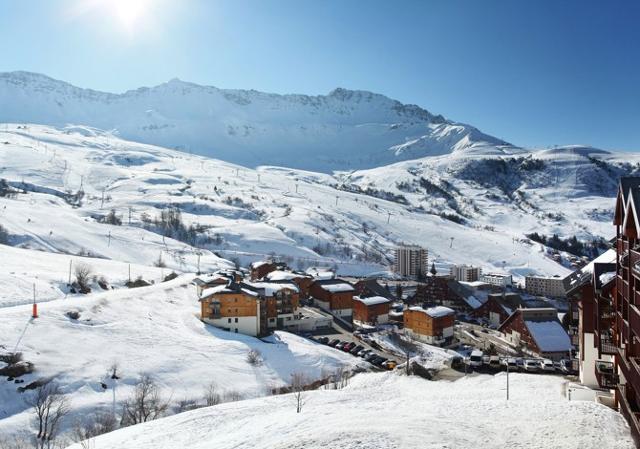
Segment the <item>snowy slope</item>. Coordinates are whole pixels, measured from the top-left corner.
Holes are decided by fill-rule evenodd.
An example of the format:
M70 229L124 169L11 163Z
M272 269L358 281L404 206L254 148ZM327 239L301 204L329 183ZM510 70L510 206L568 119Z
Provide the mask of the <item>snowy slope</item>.
M129 396L140 374L150 374L157 381L165 396L175 403L184 399L202 399L207 386L213 382L222 398L234 393L244 397L263 396L271 388L289 385L292 372L304 372L311 380L323 377L340 366L352 367L359 360L349 355L285 332L277 332L265 342L251 337L226 332L204 324L198 319L199 307L191 273L163 283L136 289L120 289L88 295L76 295L40 304L38 318L32 321L30 305L0 308L0 350L23 352L24 360L34 363L36 372L22 377L25 385L37 379L51 377L58 383L71 402L73 413L67 423L97 409L110 410L113 389L103 390L101 381L111 385L106 373L115 362L122 379L118 381L116 397L118 404ZM0 384L0 436L30 428L31 413L14 383L3 380ZM65 266L66 258L56 261L52 255L35 251L22 250L21 259L24 271L36 270L40 277L55 277L59 265ZM108 279L120 276L122 267L112 262L97 266ZM253 366L246 361L247 354L250 349L259 349L265 362L260 366ZM0 255L3 259L14 258L16 254L1 247ZM0 287L3 291L12 281L0 276ZM80 315L76 321L66 316L69 311L77 311ZM20 261L12 260L13 267L17 267Z
M407 105L372 92L336 89L327 95L314 96L269 94L250 90L226 90L174 80L152 88L142 88L121 94L113 94L83 89L37 74L25 72L0 73L0 122L49 124L59 126L73 123L115 130L124 138L178 149L252 167L264 164L285 166L325 172L336 170L373 167L398 161L474 148L487 148L491 152L510 151L511 146L470 126L452 122L414 105Z
M393 246L401 242L424 245L437 263L471 263L489 271L504 269L519 277L529 273L564 274L569 272L550 258L543 247L524 238L524 234L533 231L567 237L575 235L584 240L612 235L610 221L617 176L638 172L640 157L635 154L620 155L589 149L565 148L502 156L456 152L449 155L402 162L380 168L332 175L277 167L246 168L224 162L115 138L111 134L82 126L55 128L37 125L0 125L0 163L3 177L17 188L27 190L11 198L0 198L0 220L12 235L11 244L58 253L87 255L150 266L161 257L168 268L183 272L196 270L199 251L202 270L222 263L218 255L245 263L275 254L296 268L335 264L343 274L364 274L388 268ZM145 225L144 217L155 218L170 205L180 207L185 223L201 226L197 247L162 235L161 231ZM98 220L113 208L123 221L122 227L102 223ZM68 193L85 192L81 205L69 204ZM453 215L460 223L449 221Z
M511 401L504 401L505 373L494 376L471 376L452 383L445 381L431 382L418 378L408 378L390 374L365 374L356 376L346 389L313 391L305 394L306 402L300 414L296 414L294 400L290 395L272 397L215 406L120 430L96 438L92 443L96 449L118 449L124 447L134 447L138 449L209 448L298 448L315 449L331 447L372 449L383 448L531 448L630 449L635 447L626 424L620 414L594 402L567 401L563 394L564 381L560 377L510 374Z

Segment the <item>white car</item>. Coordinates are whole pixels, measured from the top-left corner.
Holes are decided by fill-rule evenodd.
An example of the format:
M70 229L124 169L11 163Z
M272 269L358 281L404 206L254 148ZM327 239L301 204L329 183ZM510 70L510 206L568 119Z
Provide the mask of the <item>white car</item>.
M526 359L524 362L524 370L527 372L539 372L541 368L541 365L539 360L531 359Z
M483 352L479 350L473 350L469 358L469 364L471 367L475 367L477 368L482 367L483 363Z
M553 361L548 359L543 359L540 363L542 370L547 373L552 373L556 371L556 369Z

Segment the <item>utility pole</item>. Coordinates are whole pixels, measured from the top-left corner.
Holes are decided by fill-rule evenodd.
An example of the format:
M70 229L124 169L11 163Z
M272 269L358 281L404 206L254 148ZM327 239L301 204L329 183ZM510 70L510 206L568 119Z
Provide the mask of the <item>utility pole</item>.
M69 265L69 269L68 286L72 285L71 284L71 278L72 264L72 260L71 258Z
M104 189L103 187L101 194L101 209L103 208L104 200Z
M452 248L454 239L454 237L450 237L451 242L450 243L450 248Z
M298 192L298 185L296 182L295 187L296 195Z
M387 212L388 216L387 223L388 225L390 221L390 217L392 214L391 212Z
M507 361L506 366L507 364L506 371L506 383L507 381L506 390L506 399L509 400L509 359L507 359Z
M111 235L111 231L109 231L108 236L108 247L110 247Z
M36 285L37 284L33 283L33 301L32 314L32 318L38 318L37 304L36 301Z
M336 196L336 205L337 207L338 203L339 196Z
M131 281L131 265L129 262L128 267L128 280L130 284Z
M131 225L132 208L130 205L128 208L129 225Z
M200 269L200 260L201 254L199 251L197 254L197 274L199 275L201 274Z

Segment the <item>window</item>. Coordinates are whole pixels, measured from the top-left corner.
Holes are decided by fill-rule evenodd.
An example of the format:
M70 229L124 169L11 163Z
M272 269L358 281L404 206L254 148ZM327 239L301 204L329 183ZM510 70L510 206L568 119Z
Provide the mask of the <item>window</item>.
M231 323L231 318L228 318L228 323Z
M236 317L235 319L235 323L238 323L238 318Z
M234 331L236 332L234 333L238 333L238 329L236 327Z

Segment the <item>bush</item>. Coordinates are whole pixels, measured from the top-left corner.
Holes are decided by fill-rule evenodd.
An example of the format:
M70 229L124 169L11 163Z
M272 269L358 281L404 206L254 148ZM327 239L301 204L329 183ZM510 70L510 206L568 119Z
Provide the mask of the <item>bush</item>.
M92 274L92 268L88 265L84 263L79 263L81 264L76 265L75 272L76 282L79 288L79 292L85 294L90 293L91 289L89 285L89 281Z
M163 282L171 281L172 280L178 277L178 274L174 272L172 272L163 278Z
M116 215L116 213L115 209L112 209L107 216L106 216L101 220L102 222L103 223L115 225L122 225L122 219Z
M139 276L136 280L132 281L128 281L125 285L129 288L134 288L143 287L151 285L150 283L144 280L143 280L141 276Z
M262 365L263 361L262 355L261 355L260 351L253 349L248 352L247 357L247 361L250 365L254 366L258 366Z
M80 316L80 312L78 311L74 310L72 311L67 311L65 315L69 318L73 320L78 320Z

